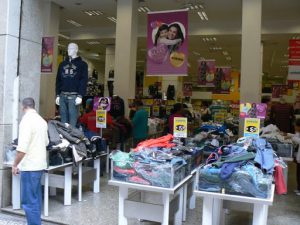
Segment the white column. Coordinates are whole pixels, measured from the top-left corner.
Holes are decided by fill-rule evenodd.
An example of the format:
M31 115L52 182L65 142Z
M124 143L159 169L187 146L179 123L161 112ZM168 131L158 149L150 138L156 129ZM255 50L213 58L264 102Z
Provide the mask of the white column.
M105 96L109 96L108 88L107 83L109 76L109 71L116 69L115 68L115 46L109 45L106 47L105 56L105 73L104 84L105 90L104 94Z
M242 13L242 41L241 64L241 102L261 102L261 90L262 72L261 49L261 28L262 6L262 0L243 0Z
M52 118L55 114L55 88L57 68L58 44L59 22L59 16L60 10L59 6L54 3L47 1L44 5L44 13L45 11L44 20L44 26L43 37L55 37L54 45L53 64L53 73L41 74L41 79L40 86L41 84L40 93L40 111L41 115L47 118Z
M118 95L124 99L125 104L126 112L128 112L128 98L134 98L135 94L136 61L137 49L137 36L138 20L137 11L138 1L134 0L123 0L117 2L117 13L116 36L115 66L114 93Z

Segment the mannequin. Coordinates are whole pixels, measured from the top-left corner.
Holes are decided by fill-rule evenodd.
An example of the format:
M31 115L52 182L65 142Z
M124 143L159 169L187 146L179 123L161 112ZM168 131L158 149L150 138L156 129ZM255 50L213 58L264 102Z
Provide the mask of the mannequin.
M76 126L78 117L78 106L82 103L82 99L86 94L87 85L88 79L88 67L86 62L85 62L77 55L78 51L78 45L74 43L70 43L68 46L68 58L62 62L59 66L57 74L56 83L56 104L60 106L60 111L61 121L64 123L68 123L74 127Z

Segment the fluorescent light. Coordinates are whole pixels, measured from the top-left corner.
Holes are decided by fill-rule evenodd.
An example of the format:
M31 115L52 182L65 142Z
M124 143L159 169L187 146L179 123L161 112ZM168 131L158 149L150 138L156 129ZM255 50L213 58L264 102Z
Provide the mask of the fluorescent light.
M144 6L142 6L138 8L138 12L145 12L143 13L151 12L151 11L148 7Z
M101 43L98 41L87 41L86 43L90 45L99 45Z
M233 59L229 56L227 57L226 58L227 61L231 61Z
M227 56L228 54L228 52L226 51L224 51L222 52L224 56Z
M193 51L193 54L199 56L201 55L199 52Z
M202 14L206 21L207 20L208 22L208 17L206 13L204 12L206 11L202 11Z
M202 21L204 20L204 18L201 12L198 12L198 14Z
M98 16L103 15L103 12L99 10L84 10L83 12L89 16Z
M204 9L203 5L199 4L186 4L186 6L185 4L183 8L185 8L189 10L193 10Z
M214 39L212 40L217 41L217 38L215 37L212 38Z
M59 33L58 36L59 36L65 39L69 40L71 38L67 36Z
M117 22L117 21L115 17L108 17L106 18L115 23Z
M80 24L73 20L69 19L65 21L67 21L67 22L77 27L80 27L84 25Z

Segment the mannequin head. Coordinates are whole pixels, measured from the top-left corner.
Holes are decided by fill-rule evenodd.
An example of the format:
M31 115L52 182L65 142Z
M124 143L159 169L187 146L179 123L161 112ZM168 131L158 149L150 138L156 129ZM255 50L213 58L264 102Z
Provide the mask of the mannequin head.
M68 46L68 56L72 58L73 59L77 57L78 49L78 45L74 43L70 43Z

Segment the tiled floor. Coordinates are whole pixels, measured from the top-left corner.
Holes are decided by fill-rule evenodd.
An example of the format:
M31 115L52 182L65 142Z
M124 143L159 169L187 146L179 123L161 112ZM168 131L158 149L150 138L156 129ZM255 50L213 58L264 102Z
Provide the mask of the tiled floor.
M77 196L75 192L73 195L72 206L63 206L63 196L59 194L56 198L51 198L49 209L50 209L48 219L65 224L76 225L117 225L118 217L117 219L118 207L118 189L107 185L107 179L101 179L101 194L95 194L89 191L85 191L84 193L82 202L78 202L76 198ZM296 196L291 192L295 186L294 178L295 164L290 164L290 171L289 194L284 196L276 196L274 204L269 210L268 225L300 225L300 196ZM251 215L247 213L235 212L231 211L226 217L226 225L252 225ZM187 214L188 219L183 225L192 225L201 224L202 204L202 199L197 199L195 210L189 210ZM154 225L155 223L140 222L135 220L130 220L129 225ZM20 222L11 224L19 224L23 225L25 223Z

